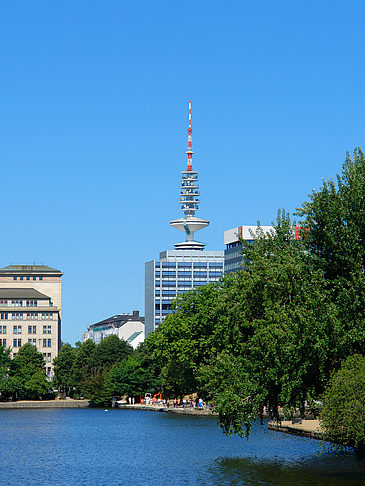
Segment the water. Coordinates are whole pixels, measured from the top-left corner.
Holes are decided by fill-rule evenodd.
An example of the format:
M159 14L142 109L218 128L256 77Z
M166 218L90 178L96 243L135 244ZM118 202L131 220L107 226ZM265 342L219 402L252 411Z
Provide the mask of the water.
M352 456L320 451L321 442L267 430L267 422L263 427L256 422L250 440L225 437L219 429L214 418L181 416L146 411L86 409L51 409L47 410L0 410L0 485L53 485L81 486L128 485L174 485L221 486L230 485L351 486L365 485L365 461Z

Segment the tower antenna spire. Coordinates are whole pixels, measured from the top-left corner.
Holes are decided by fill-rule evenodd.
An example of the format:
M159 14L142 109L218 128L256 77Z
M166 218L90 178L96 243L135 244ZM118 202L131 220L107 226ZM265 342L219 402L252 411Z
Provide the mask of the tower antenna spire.
M198 209L200 202L200 194L198 180L198 172L192 168L192 156L193 152L192 147L191 109L191 100L189 100L189 118L188 131L187 170L182 171L180 198L181 209L184 213L184 217L171 221L169 225L185 232L185 242L178 243L174 245L176 250L204 250L205 244L194 240L194 233L199 230L204 228L209 225L209 221L195 216L195 213Z
M191 118L191 100L189 100L189 123L187 131L188 133L188 145L187 152L186 152L188 157L187 160L187 169L188 171L192 171L192 157L193 153L192 148L192 137Z

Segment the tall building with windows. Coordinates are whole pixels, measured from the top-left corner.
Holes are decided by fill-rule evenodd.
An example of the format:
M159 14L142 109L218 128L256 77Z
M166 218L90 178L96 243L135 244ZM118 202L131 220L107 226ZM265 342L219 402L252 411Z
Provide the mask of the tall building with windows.
M15 357L20 347L26 343L31 343L44 355L46 372L50 377L53 368L52 361L57 356L61 342L61 283L62 271L43 265L11 265L0 269L0 344L11 348L12 356Z
M146 336L155 330L171 311L171 302L177 295L218 280L223 276L224 268L224 251L204 251L205 244L195 240L195 232L209 225L209 220L197 218L195 214L200 202L200 194L198 180L198 172L192 169L192 153L191 103L189 100L189 116L187 162L187 169L182 172L180 196L180 202L184 217L169 222L171 226L185 232L185 241L175 244L175 250L161 251L159 260L151 260L145 264L145 316Z

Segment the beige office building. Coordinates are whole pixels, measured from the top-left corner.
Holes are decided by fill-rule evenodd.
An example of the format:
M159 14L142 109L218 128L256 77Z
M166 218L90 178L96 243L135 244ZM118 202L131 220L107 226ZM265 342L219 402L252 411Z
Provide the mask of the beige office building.
M0 269L0 344L11 348L13 358L17 353L20 347L26 343L34 344L45 358L45 368L49 377L53 372L53 359L57 356L61 342L61 282L62 272L44 265L11 265Z

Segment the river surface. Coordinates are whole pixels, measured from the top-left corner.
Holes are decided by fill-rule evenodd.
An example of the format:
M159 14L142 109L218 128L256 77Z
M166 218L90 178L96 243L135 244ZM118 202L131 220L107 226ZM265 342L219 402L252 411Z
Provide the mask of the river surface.
M263 426L255 422L250 440L225 437L217 425L216 419L209 417L181 416L147 411L87 409L49 409L45 410L0 410L0 485L44 485L90 486L123 485L171 485L224 486L228 485L319 486L355 486L365 485L365 461L352 456L335 453L327 450L321 451L321 442L268 430L266 421Z

